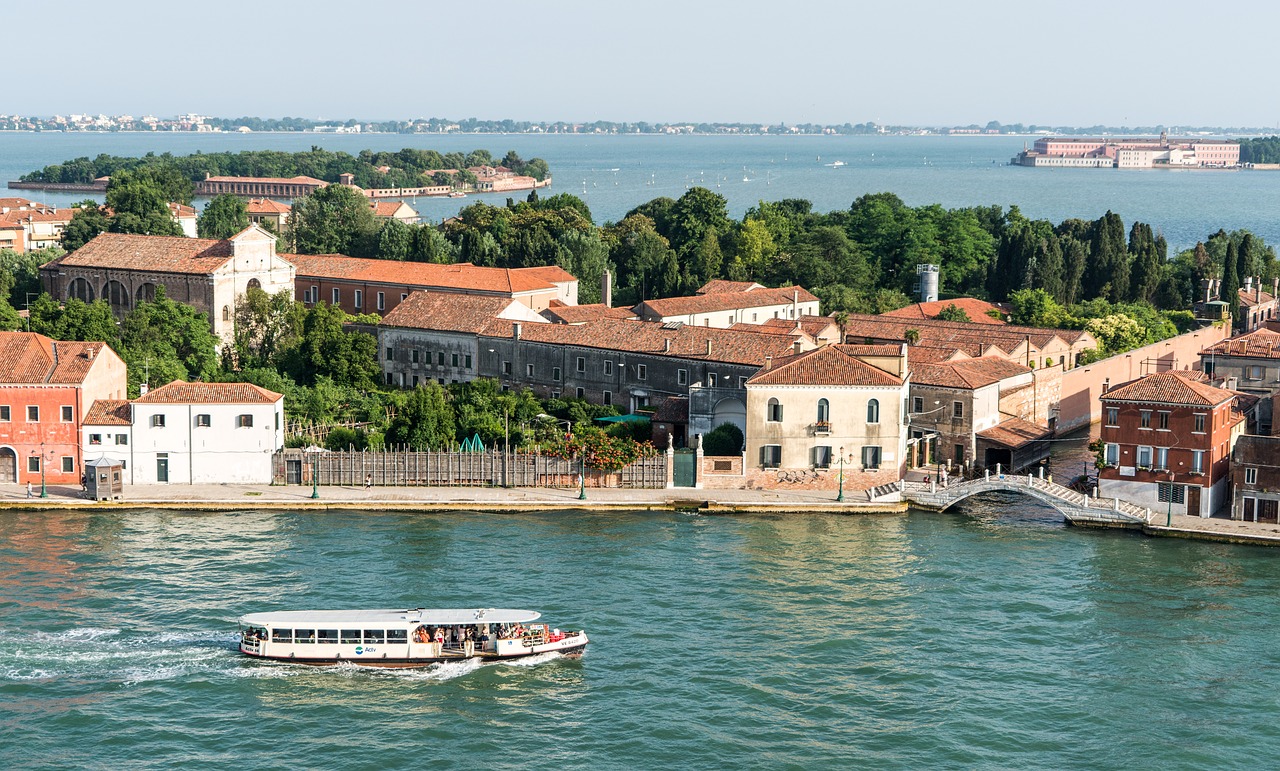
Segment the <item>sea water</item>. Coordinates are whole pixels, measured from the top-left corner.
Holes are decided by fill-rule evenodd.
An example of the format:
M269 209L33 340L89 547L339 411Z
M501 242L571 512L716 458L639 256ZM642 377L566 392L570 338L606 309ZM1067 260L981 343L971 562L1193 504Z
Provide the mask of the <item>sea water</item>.
M230 764L260 768L550 767L555 768L1219 768L1264 766L1280 749L1275 721L1280 564L1271 550L1069 529L1052 510L1017 498L987 497L947 514L702 516L688 513L389 514L368 511L199 513L119 510L0 514L0 768L205 768ZM417 670L314 668L249 659L236 652L236 616L265 609L416 607L532 607L555 627L587 630L593 642L580 660L551 655L507 664L457 663Z

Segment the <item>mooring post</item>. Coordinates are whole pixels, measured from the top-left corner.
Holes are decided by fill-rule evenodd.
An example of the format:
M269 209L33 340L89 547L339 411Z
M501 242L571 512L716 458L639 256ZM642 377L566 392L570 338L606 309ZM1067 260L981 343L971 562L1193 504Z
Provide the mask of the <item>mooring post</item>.
M990 470L988 469L984 469L985 480L989 482L990 478Z

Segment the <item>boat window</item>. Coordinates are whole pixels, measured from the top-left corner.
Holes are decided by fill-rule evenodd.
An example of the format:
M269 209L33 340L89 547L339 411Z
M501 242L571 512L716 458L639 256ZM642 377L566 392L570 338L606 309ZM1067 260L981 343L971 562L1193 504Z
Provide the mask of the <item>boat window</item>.
M292 642L293 630L291 629L274 629L272 632L272 641L277 642L288 643Z
M322 629L318 631L317 642L324 644L336 644L338 641L338 630L334 629Z
M342 629L341 634L341 644L361 644L361 630Z
M297 629L295 632L295 643L315 643L316 639L315 629Z
M385 635L384 630L364 630L364 641L366 644L373 643L383 643Z
M403 629L392 629L387 631L387 643L392 644L401 643L399 644L407 643L407 630Z

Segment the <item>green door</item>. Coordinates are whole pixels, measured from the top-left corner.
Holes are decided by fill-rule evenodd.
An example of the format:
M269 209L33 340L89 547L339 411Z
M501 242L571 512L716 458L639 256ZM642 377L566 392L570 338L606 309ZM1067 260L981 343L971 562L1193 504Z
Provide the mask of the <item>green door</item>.
M691 449L675 450L673 462L673 482L676 487L694 487L696 483L696 451Z

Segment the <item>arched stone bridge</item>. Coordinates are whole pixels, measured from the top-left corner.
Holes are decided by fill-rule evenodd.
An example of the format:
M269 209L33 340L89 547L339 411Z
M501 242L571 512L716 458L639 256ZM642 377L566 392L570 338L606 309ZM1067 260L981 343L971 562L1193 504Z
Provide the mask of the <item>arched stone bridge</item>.
M1151 510L1113 499L1094 498L1050 481L1030 475L1003 474L962 481L952 481L944 487L934 482L901 482L902 499L920 508L942 511L973 495L990 492L1009 492L1027 495L1051 506L1060 511L1069 523L1097 527L1140 528L1150 522Z

